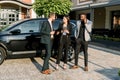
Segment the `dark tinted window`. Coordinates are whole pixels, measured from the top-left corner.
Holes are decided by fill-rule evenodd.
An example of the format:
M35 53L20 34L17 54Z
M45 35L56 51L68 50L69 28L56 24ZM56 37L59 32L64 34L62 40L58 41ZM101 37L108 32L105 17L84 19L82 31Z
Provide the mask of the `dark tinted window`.
M71 36L74 36L75 31L76 27L76 23L72 21L70 22L72 25L72 31Z
M58 20L56 20L53 22L53 26L54 30L57 30L59 26L59 23L62 21Z
M41 31L41 28L44 20L40 20L39 23L39 31Z
M31 21L26 21L14 27L15 28L11 30L18 29L22 30L21 31L21 33L28 33L35 32L39 32L39 27L40 23L39 20L29 20Z

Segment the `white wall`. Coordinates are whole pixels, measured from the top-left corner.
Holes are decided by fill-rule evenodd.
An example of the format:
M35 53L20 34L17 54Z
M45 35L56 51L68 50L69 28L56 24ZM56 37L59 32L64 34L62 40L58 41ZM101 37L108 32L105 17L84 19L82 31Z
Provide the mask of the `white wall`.
M23 19L22 18L22 16L21 13L22 15L21 11L21 7L19 5L19 20Z

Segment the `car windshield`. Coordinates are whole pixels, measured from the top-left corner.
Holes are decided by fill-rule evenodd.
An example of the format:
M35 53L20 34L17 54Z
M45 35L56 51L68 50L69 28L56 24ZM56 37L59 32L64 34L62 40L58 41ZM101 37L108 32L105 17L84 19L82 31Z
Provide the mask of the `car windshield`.
M11 23L13 24L6 25L2 30L2 31L6 31L13 26L23 21L28 20L26 19L22 20L21 20Z

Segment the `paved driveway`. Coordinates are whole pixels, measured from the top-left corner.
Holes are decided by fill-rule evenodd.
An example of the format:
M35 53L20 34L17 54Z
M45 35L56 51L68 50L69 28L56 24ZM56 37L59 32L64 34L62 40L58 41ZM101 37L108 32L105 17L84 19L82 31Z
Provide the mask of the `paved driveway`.
M63 63L61 63L59 71L55 71L51 74L49 75L45 75L40 73L42 67L43 61L42 59L38 57L30 58L22 58L12 59L8 59L1 65L0 66L0 80L120 80L120 77L118 75L118 71L120 68L120 55L115 54L106 52L99 50L91 48L89 48L89 71L87 72L86 73L83 69L84 64L83 62L84 60L82 52L79 57L79 64L80 68L73 70L69 69L71 65L73 65L74 61L68 63L67 67L68 69L64 71L62 67ZM50 65L51 69L53 69L54 71L55 63L55 59L51 58Z

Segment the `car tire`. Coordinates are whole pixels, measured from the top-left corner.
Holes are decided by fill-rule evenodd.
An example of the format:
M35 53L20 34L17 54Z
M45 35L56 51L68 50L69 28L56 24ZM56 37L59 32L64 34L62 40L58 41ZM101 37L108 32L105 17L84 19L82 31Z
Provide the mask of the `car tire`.
M69 46L68 51L68 61L72 61L75 57L75 48L74 50L73 46Z
M5 49L1 47L0 48L0 65L4 62L5 58Z

